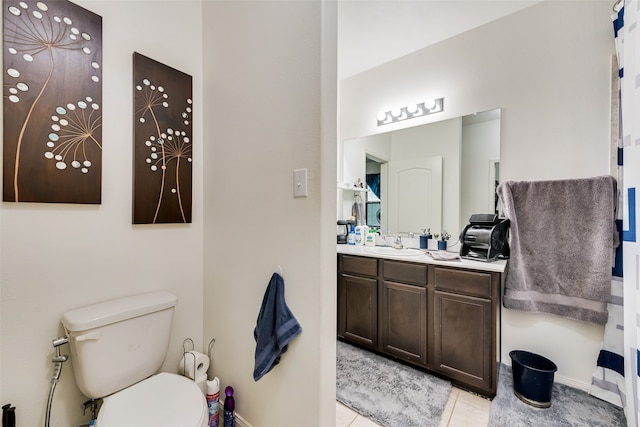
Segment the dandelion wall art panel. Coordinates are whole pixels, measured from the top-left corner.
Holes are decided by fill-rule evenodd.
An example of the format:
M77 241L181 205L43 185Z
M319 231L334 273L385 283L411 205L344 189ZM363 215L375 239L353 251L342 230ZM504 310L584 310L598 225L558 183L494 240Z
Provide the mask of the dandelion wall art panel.
M134 67L134 163L133 224L178 223L191 223L192 200L192 77L138 53L134 53L133 61Z
M40 1L17 1L3 0L3 118L3 200L17 202L44 202L97 204L101 202L102 138L102 76L102 17L67 1L62 0Z

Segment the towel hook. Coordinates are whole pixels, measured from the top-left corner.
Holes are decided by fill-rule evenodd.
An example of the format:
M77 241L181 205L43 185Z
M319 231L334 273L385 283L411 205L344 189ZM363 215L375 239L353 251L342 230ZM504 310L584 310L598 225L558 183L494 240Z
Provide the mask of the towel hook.
M278 265L277 267L277 271L281 277L282 275L283 277L283 271L282 266Z

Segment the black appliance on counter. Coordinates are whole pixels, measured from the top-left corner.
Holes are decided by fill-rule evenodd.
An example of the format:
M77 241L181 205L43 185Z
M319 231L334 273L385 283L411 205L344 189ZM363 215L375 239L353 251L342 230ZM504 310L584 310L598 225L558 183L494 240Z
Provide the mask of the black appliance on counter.
M337 220L337 244L347 244L348 233L351 225L355 225L355 221L349 220Z
M470 259L488 262L494 261L499 258L505 259L509 257L510 251L508 241L510 221L505 218L500 218L495 214L475 214L470 217L469 224L465 227L460 236L461 247L460 254L462 258Z

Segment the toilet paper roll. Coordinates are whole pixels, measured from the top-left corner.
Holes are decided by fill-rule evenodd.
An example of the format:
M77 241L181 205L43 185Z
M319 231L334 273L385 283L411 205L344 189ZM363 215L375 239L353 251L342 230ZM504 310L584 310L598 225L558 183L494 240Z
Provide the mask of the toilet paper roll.
M207 371L210 363L208 356L202 353L195 351L190 351L185 353L179 364L178 370L180 374L194 380L200 379L204 376L206 380Z
M195 382L201 390L204 395L206 396L207 378L206 371L204 375L196 376Z

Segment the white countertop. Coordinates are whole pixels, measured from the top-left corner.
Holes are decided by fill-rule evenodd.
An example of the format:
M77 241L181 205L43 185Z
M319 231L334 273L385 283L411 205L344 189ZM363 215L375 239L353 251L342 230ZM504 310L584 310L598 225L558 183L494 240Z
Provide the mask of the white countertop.
M467 259L458 259L450 261L446 261L436 260L426 254L416 255L382 255L368 251L370 247L359 245L337 244L337 253L377 258L381 258L393 260L398 260L421 263L472 269L481 271L496 272L504 273L507 262L506 260L498 260L491 262L486 262Z

